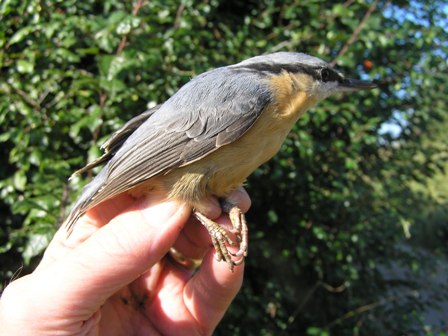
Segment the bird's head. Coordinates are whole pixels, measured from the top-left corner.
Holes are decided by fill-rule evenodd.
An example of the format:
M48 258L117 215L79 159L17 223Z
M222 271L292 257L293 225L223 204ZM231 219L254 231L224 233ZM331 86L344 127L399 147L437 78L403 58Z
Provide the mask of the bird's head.
M345 78L344 75L337 71L328 63L318 58L303 53L285 52L274 53L258 56L248 59L231 67L239 68L248 68L265 74L278 86L293 86L293 90L306 93L310 97L319 100L323 99L334 93L343 92L348 92L372 89L376 87L374 83L367 81Z

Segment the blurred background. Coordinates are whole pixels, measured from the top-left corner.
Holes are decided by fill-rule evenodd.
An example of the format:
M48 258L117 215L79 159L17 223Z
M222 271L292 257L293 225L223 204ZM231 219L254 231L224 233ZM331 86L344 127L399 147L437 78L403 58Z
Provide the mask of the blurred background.
M444 1L383 1L349 0L344 2L276 0L89 1L3 0L0 4L0 190L0 287L30 272L40 259L42 252L91 174L67 181L72 172L100 155L99 147L111 132L146 108L167 99L192 77L212 68L235 63L252 56L275 51L301 51L334 63L346 76L375 80L379 89L348 96L331 97L305 115L294 128L277 157L256 171L246 184L254 204L248 216L250 231L250 249L243 288L215 333L225 335L448 335L448 187L447 162L448 4Z

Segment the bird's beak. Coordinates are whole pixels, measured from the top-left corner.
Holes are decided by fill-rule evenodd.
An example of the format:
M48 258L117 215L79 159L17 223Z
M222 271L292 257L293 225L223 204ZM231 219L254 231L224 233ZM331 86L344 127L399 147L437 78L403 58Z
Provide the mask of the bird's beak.
M376 88L378 86L374 83L369 81L358 80L354 79L343 79L343 81L339 84L338 88L342 91L352 91L367 90Z

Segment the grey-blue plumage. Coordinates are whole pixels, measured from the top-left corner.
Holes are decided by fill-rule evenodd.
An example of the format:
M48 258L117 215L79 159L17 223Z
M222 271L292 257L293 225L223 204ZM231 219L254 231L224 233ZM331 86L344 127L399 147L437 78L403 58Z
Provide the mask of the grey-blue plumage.
M204 73L194 78L163 104L143 118L137 115L136 122L129 121L118 133L122 136L116 141L109 141L109 147L114 148L105 159L99 160L98 164L109 160L99 174L84 188L80 197L73 207L66 222L70 229L78 218L90 208L135 186L159 174L165 174L175 168L185 166L238 139L250 128L272 98L268 87L269 83L265 80L266 74L255 72L250 69L236 71L229 67L222 67ZM87 170L97 165L93 163L81 171Z
M345 78L327 63L315 57L299 53L280 52L251 58L237 64L212 70L194 78L164 103L132 119L116 132L103 146L106 152L102 157L79 171L84 171L102 163L107 163L99 174L87 185L69 215L66 224L70 229L80 216L92 207L127 190L133 195L150 192L160 192L169 198L185 202L195 209L194 214L209 232L219 260L225 259L231 269L242 262L247 253L248 243L248 229L244 216L238 206L229 202L228 197L231 192L242 185L246 178L258 167L276 154L288 133L299 118L310 108L333 93L371 89L375 87L373 83ZM216 196L228 201L222 209L228 213L240 248L234 255L227 250L226 244L233 242L225 229L205 216L204 199L208 196Z

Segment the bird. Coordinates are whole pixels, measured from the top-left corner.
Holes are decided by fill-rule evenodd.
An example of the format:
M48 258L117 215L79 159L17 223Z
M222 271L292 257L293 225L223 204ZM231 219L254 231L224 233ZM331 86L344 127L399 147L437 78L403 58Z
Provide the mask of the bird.
M163 103L156 106L131 119L115 132L102 146L104 153L101 157L75 172L72 177L103 164L104 166L92 181L85 186L64 223L69 233L81 215L93 207L124 192L136 196L153 193L161 193L167 199L184 202L191 206L193 215L204 225L211 237L217 260L226 262L231 270L243 262L248 250L248 228L244 213L228 197L231 192L242 186L252 172L276 154L293 126L302 115L320 101L335 93L373 89L377 86L370 81L347 78L322 59L301 52L276 52L253 57L232 65L215 68L194 77ZM227 230L214 221L205 216L204 200L211 196L219 198L222 210L230 217L233 229ZM231 253L226 245L238 245L238 251Z

